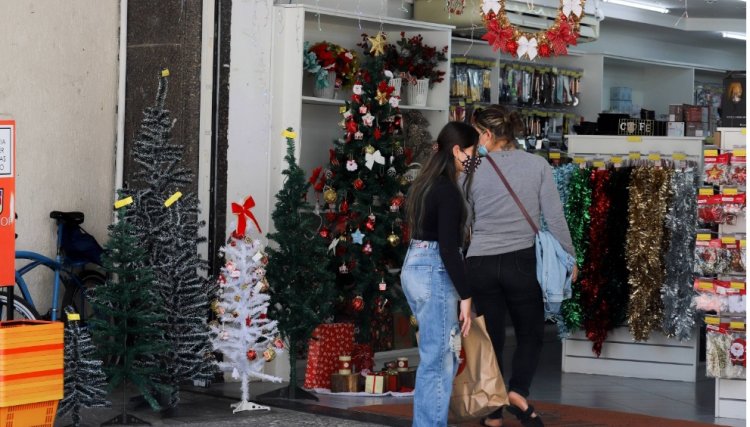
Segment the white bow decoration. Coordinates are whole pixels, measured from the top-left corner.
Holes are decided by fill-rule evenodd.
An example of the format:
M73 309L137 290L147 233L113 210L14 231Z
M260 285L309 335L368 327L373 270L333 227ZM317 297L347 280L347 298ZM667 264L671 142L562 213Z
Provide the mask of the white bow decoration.
M520 59L523 55L527 55L530 60L532 60L536 57L538 52L537 49L538 44L537 40L534 36L530 40L525 36L521 36L518 41L518 45L517 54Z
M382 165L386 164L385 163L385 159L382 155L379 150L378 150L373 153L372 154L368 153L365 154L366 165L371 171L374 164L374 163L378 163Z
M495 14L499 14L500 8L500 0L483 0L482 5L482 10L484 14L488 14L492 10Z
M569 17L572 11L576 16L581 17L582 13L583 13L583 9L581 5L581 0L563 0L563 12L565 16Z

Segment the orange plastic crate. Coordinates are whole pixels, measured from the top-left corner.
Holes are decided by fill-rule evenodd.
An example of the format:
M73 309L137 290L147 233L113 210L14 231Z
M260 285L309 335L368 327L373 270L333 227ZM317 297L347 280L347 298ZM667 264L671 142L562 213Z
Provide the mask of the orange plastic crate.
M19 320L17 321L0 322L0 427L21 426L53 426L58 401L63 397L63 382L64 378L63 361L63 322L54 322Z
M0 426L5 427L53 427L58 405L58 400L33 403L0 408Z

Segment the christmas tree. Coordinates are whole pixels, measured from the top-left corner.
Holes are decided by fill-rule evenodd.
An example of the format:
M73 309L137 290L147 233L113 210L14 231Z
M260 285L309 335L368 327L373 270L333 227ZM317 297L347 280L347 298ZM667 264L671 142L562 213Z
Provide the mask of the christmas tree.
M392 308L404 308L405 304L398 279L409 237L402 210L405 193L410 181L405 173L409 160L398 134L400 127L399 98L393 95L393 87L389 86L390 72L384 69L383 49L385 45L385 37L381 33L374 37L364 38L371 44L354 85L352 98L341 108L343 136L334 142L334 149L330 150L330 161L324 173L313 177L325 203L325 224L319 232L331 251L332 268L336 269L338 294L336 312L338 320L352 320L357 327L358 342L371 342L376 352L392 348Z
M110 407L111 403L106 399L107 391L107 378L102 368L103 362L95 356L96 350L87 327L80 325L80 315L74 312L73 307L69 306L65 308L67 320L64 331L64 397L60 402L58 410L59 417L71 412L73 426L79 426L81 421L80 408Z
M327 269L328 260L326 247L313 232L319 224L320 218L312 212L306 197L311 184L305 180L304 173L297 163L294 153L295 148L294 135L291 128L285 132L287 143L287 154L285 158L288 166L282 173L287 177L283 187L276 195L277 200L272 217L277 232L268 234L268 238L276 243L276 247L269 247L270 264L266 268L273 285L271 291L273 319L278 320L280 329L289 346L289 357L291 369L290 384L287 396L295 398L298 393L297 386L296 365L297 349L300 344L305 345L315 327L330 316L332 306L334 274Z
M158 326L163 330L168 349L152 361L158 369L158 382L172 386L172 392L165 405L172 408L179 402L179 386L184 382L212 379L215 372L215 361L212 354L207 319L210 310L209 303L215 288L199 272L206 269L207 263L198 257L197 245L204 239L199 237L199 230L204 224L198 220L199 210L197 196L186 189L194 180L193 173L181 165L184 147L171 142L172 119L165 105L168 71L164 70L160 78L155 105L145 109L140 131L134 143L133 156L140 169L134 176L136 187L131 193L135 201L135 208L127 212L149 257L146 263L154 269L155 286L161 296L165 316Z
M122 385L125 400L125 383L134 384L154 410L161 409L153 392L169 392L170 388L153 380L158 368L145 362L166 350L162 331L155 325L163 320L162 299L155 289L153 270L146 265L147 255L133 226L125 217L124 206L118 212L118 221L109 227L109 239L101 262L108 273L108 281L94 288L92 307L100 316L90 319L92 335L102 358L108 362L103 368L109 379L110 390ZM123 422L132 419L125 411L125 402L123 402L123 414L117 418ZM123 204L133 199L126 198Z
M230 237L229 244L222 249L226 261L219 278L219 298L213 305L219 321L212 322L212 341L214 348L223 354L225 360L218 365L225 370L231 370L233 378L241 380L242 401L236 404L234 412L270 408L249 402L249 381L251 377L280 383L280 378L262 373L264 365L275 358L276 352L284 349L284 343L277 331L277 322L268 318L267 313L270 297L267 292L269 288L265 275L265 267L269 263L260 241L235 233Z

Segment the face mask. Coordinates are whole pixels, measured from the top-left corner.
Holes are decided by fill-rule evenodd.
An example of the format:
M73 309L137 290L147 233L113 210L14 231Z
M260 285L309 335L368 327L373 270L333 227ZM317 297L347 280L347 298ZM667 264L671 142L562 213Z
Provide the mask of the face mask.
M479 157L485 157L488 155L488 151L486 147L485 146L480 144L479 146L478 144L478 148L477 150Z
M481 158L477 156L469 156L467 155L466 159L462 160L461 163L463 167L463 172L468 175L473 174L481 163Z

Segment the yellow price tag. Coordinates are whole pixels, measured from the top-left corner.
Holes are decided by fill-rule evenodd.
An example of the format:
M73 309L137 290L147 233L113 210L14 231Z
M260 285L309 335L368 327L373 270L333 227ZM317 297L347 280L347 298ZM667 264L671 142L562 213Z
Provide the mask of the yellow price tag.
M295 132L288 130L284 130L282 134L283 136L284 137L288 139L295 139L297 136L296 132Z
M708 149L704 150L704 156L707 157L714 157L718 156L718 150L716 149Z
M650 153L648 156L648 160L654 161L658 161L661 160L661 155L658 153Z
M161 77L167 77L171 74L170 73L169 69L165 68L161 70Z
M641 136L627 136L626 141L627 139L627 142L639 143L643 141Z
M618 156L613 156L610 158L610 162L617 164L621 163L622 161L622 157Z
M560 159L561 157L561 153L557 152L550 152L549 155L550 159Z
M713 283L711 282L699 281L698 283L698 287L699 289L708 290L712 290L713 288Z
M741 128L740 132L741 132L742 135L746 135L747 131L746 133L746 128Z
M119 200L117 200L114 204L115 209L119 209L125 206L129 205L133 203L133 199L131 195L127 197Z
M77 313L68 313L67 316L68 321L79 321L80 319L80 315Z
M745 247L746 245L746 240L744 239L740 239L739 242L740 247Z
M672 154L672 159L675 160L685 160L687 159L687 155L684 153L678 152L676 152Z
M710 233L699 233L696 238L697 238L698 241L710 241L712 236L711 235Z
M730 282L730 287L733 289L745 289L746 285L744 282Z
M744 148L737 148L733 150L733 155L739 157L746 157L746 149Z
M741 321L732 321L734 322L730 322L730 329L734 329L739 330L745 329L745 323Z
M725 236L723 237L721 237L721 242L725 244L733 244L737 242L736 238L732 236L727 237Z
M177 191L164 202L165 207L169 207L173 204L180 198L181 198L182 194L180 191Z
M727 187L722 189L722 194L725 195L737 195L738 193L738 189L734 187Z
M641 153L639 152L630 152L628 155L629 159L634 160L639 160L641 157Z
M709 196L714 195L714 190L715 189L706 187L704 188L700 188L699 191L699 195L705 195Z
M582 164L586 162L586 159L582 157L574 157L573 162L576 164Z
M715 325L719 325L720 323L720 318L712 316L706 316L704 319L705 323L708 324Z
M593 166L596 168L604 168L606 164L605 163L604 161L598 160L593 162Z

